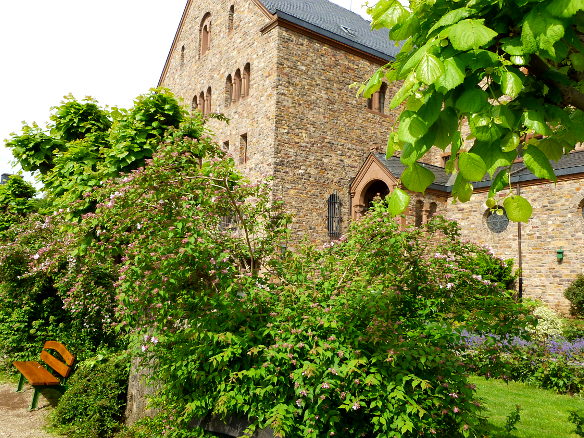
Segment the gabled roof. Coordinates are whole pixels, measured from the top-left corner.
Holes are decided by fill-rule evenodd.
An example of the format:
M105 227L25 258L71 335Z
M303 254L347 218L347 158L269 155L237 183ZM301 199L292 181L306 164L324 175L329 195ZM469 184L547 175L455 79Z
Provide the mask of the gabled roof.
M557 177L567 176L571 175L584 174L584 150L565 155L557 161L550 161L553 169ZM426 168L434 173L436 179L428 188L446 192L451 192L454 179L452 176L445 172L444 168L424 163L419 162L417 163ZM374 153L377 160L387 168L396 178L400 178L406 166L400 161L399 157L394 156L387 159L384 154L378 153ZM511 170L511 183L541 180L528 170L524 163L520 162L512 165ZM490 187L492 181L488 173L482 181L472 183L475 189Z
M388 29L371 30L370 23L359 15L327 0L259 0L269 12L282 19L290 22L334 40L388 61L393 60L399 49L389 38L389 33Z

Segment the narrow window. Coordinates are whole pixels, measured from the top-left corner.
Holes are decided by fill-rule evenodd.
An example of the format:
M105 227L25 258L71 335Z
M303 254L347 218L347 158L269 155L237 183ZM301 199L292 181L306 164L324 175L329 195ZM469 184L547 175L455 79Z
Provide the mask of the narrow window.
M201 22L200 29L200 56L203 56L210 49L211 41L211 13L206 13Z
M233 31L234 27L234 5L231 5L228 16L228 32L230 33Z
M249 95L250 83L250 65L251 64L247 63L244 68L243 74L242 85L242 91L241 93L242 97L246 97Z
M384 113L386 93L387 89L387 86L384 82L384 84L382 84L380 89L378 93L378 111L383 114Z
M328 205L327 224L327 228L328 234L330 239L336 239L340 238L341 234L341 201L337 191L329 196L327 204Z
M194 113L198 108L199 110L198 100L196 95L195 95L192 100L191 111L191 113Z
M241 97L241 93L242 83L241 73L239 69L237 69L234 76L233 81L233 97L232 102L237 102L239 101Z
M205 114L207 115L211 114L212 110L211 100L212 94L211 88L210 86L207 90L205 102Z
M420 227L423 223L423 213L424 203L422 200L418 200L415 204L415 225L416 227Z
M230 106L233 100L233 80L231 75L228 75L226 79L225 90L225 106L228 107Z
M241 164L245 164L248 160L248 140L247 133L240 135L240 148L239 163Z
M199 110L204 116L205 114L206 107L205 102L205 96L203 92L201 92L199 96L199 100L198 107Z
M185 49L186 51L184 44L181 49L181 66L185 65L184 64L185 58Z
M224 141L223 143L222 150L225 152L229 152L229 141Z
M436 214L437 208L437 203L435 202L431 202L429 207L427 221L431 220L434 216Z

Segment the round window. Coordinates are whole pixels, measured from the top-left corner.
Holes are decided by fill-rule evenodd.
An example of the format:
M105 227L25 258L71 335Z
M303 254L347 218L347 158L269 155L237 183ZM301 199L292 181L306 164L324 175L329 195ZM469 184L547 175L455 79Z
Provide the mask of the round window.
M491 232L496 233L500 233L506 230L509 224L509 220L504 210L500 208L499 210L489 212L486 220L487 226Z

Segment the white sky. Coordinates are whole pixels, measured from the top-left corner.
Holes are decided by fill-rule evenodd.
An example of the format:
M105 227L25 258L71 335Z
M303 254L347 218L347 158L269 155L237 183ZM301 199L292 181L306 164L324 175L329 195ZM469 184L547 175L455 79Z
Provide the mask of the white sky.
M102 105L128 107L132 104L132 99L156 86L187 0L0 0L0 83L4 83L0 103L0 173L13 173L19 169L12 167L13 156L3 143L13 132L20 132L22 121L37 122L42 126L47 123L51 107L59 104L64 96L70 93L80 99L86 96L94 96ZM361 5L365 0L330 0L365 16Z

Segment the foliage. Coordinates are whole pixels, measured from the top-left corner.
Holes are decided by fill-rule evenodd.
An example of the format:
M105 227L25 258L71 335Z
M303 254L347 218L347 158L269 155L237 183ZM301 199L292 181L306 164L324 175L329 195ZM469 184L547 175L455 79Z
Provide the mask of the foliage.
M171 433L180 433L194 418L244 416L251 420L249 431L270 426L278 436L292 437L381 435L386 436L466 436L479 423L472 387L467 383L463 365L454 353L460 344L456 330L464 326L484 330L495 326L503 332L522 333L528 315L501 285L508 282L506 275L485 279L466 268L476 256L487 257L487 251L459 240L455 225L437 220L422 230L399 231L385 208L380 208L354 226L346 238L323 249L308 247L270 259L266 273L248 271L249 281L236 281L237 287L197 290L197 307L170 326L165 320L175 320L175 309L159 301L150 314L150 328L142 343L142 350L154 355L159 364L157 373L164 385L157 403L178 418ZM138 299L128 300L128 316L154 299L146 294L154 285L148 284ZM175 291L160 279L157 287L173 290L174 303L194 302L193 290ZM201 275L178 259L185 276ZM501 264L499 272L505 272L506 263L493 259L488 265ZM127 280L130 286L140 278L133 273ZM216 257L217 270L225 268ZM196 246L186 241L187 250Z
M170 92L162 89L153 89L148 93L137 98L131 110L117 109L109 110L100 107L94 99L86 98L80 102L70 95L58 106L52 109L51 122L45 131L36 124L24 124L20 134L14 134L6 143L24 170L39 171L37 175L52 206L51 211L70 208L70 204L83 198L83 194L91 191L110 178L144 165L145 159L150 158L169 128L176 127L186 118L186 113ZM69 213L76 217L91 210L93 205L88 201L77 204L77 210Z
M5 183L0 185L0 236L11 226L19 222L28 214L36 210L36 205L34 200L32 199L36 193L35 188L18 175L12 175Z
M563 335L564 331L564 324L562 318L552 309L542 303L538 303L538 305L533 309L532 314L537 320L535 325L528 328L534 337L545 340L547 338L557 338Z
M571 305L570 312L575 316L584 317L584 275L579 274L575 280L568 286L564 292L565 298L569 300Z
M517 429L517 423L520 421L521 417L520 418L521 407L518 405L516 405L515 408L507 417L504 428L507 433L510 433Z
M576 427L574 433L575 433L579 436L584 436L584 411L570 411L569 417L569 421L573 423Z
M423 192L433 181L434 175L416 162L432 147L450 148L451 159L446 163L446 171L457 174L452 193L455 200L468 201L473 191L471 182L480 181L488 173L492 180L488 204L493 209L504 207L510 220L524 222L531 216L532 208L526 199L510 191L510 168L516 157L521 156L526 167L538 178L557 180L549 160L557 160L584 139L584 98L582 81L584 69L584 47L581 41L584 19L584 4L578 0L561 0L517 1L485 0L454 2L447 0L410 1L408 7L395 0L381 0L367 11L372 17L372 29L389 28L391 40L403 42L395 60L378 70L359 91L367 98L379 89L383 80L404 82L389 104L392 109L403 104L399 122L389 137L387 155L401 149L401 160L407 167L400 180L410 190ZM495 194L508 188L509 192L500 205ZM398 214L406 207L401 203L396 205L393 214ZM402 192L396 190L391 198L402 197ZM467 135L462 128L466 123L470 131Z
M129 358L124 352L113 355L101 354L78 364L74 373L67 383L67 390L61 398L51 415L51 424L70 437L99 438L111 437L120 426L126 401L127 384L129 373Z
M504 337L484 335L472 335L467 333L464 337L466 350L461 356L472 372L490 377L527 382L546 389L551 389L561 393L580 393L584 388L584 371L581 366L584 361L584 339L578 339L570 341L560 338L546 338L530 341L512 337Z

